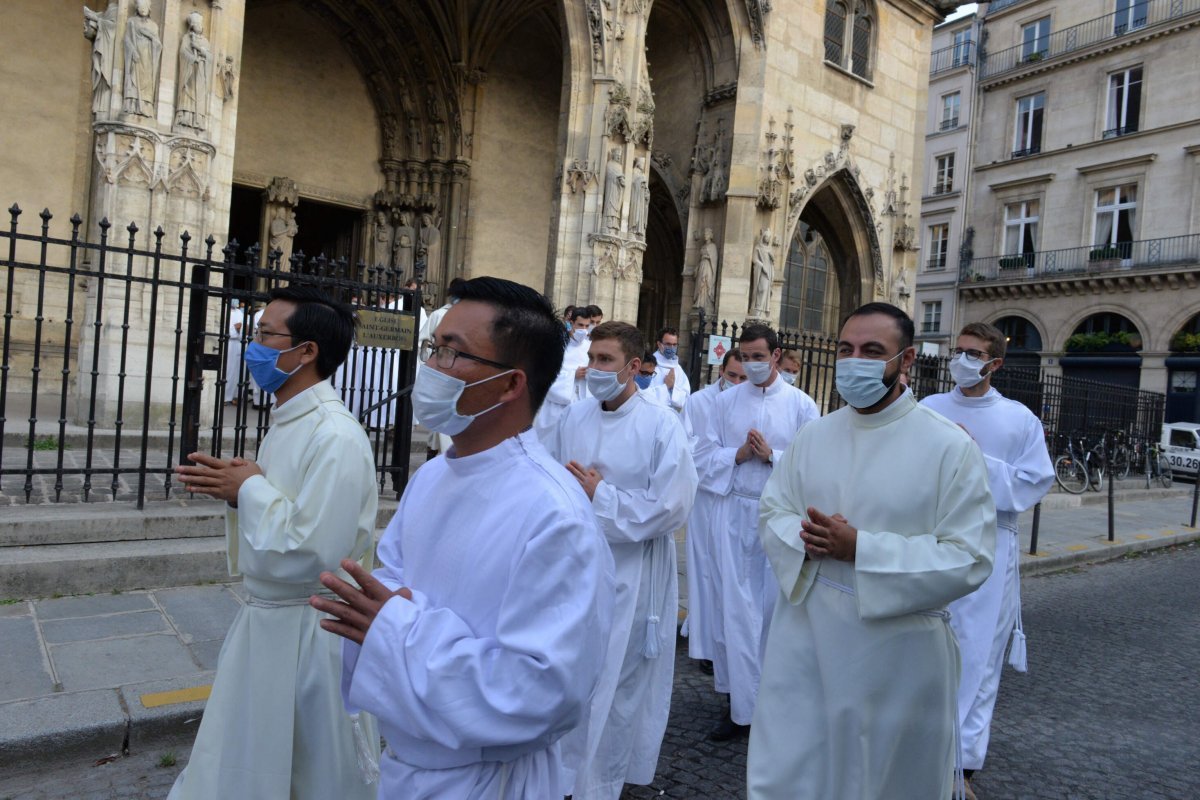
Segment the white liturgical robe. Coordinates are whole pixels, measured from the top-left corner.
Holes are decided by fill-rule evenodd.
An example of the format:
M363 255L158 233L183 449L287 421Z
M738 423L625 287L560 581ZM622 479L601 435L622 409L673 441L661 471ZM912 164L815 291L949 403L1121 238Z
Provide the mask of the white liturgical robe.
M983 453L997 516L996 555L992 572L980 588L950 604L951 624L960 645L962 668L958 699L963 767L971 770L983 768L990 732L990 728L1008 640L1013 637L1013 662L1024 672L1025 638L1020 621L1019 557L1019 514L1040 502L1054 482L1054 471L1046 446L1043 425L1023 404L1005 398L993 388L980 397L967 397L957 387L950 392L926 397L921 403L964 427L979 445Z
M705 434L697 446L697 463L701 486L716 496L711 517L714 579L717 589L712 627L714 678L717 691L730 694L731 719L740 726L751 723L761 671L764 645L778 591L758 536L759 498L770 474L799 430L820 416L816 405L808 395L776 377L765 389L746 381L718 395L708 418ZM763 434L772 449L772 465L753 457L736 465L736 453L752 428Z
M425 464L412 478L379 545L377 578L393 589L408 586L414 599L391 598L376 616L361 648L348 641L344 646L343 692L348 707L376 714L388 746L381 763L380 798L411 800L481 800L485 798L542 800L564 796L571 764L563 764L559 739L581 722L600 674L611 623L614 588L612 560L581 487L562 466L552 460L531 429L486 451L459 458L451 451Z
M226 511L226 531L230 574L242 574L248 601L235 618L223 644L212 689L188 764L169 793L170 800L246 798L366 799L376 797L377 785L365 781L355 743L354 724L340 702L340 640L318 627L322 615L307 604L311 594L324 590L317 578L325 570L337 571L341 558L352 558L370 568L378 493L374 463L368 439L327 381L296 395L272 412L272 424L256 456L264 475L250 477L240 488L237 508ZM359 721L363 742L378 757L375 721L364 715Z
M588 366L590 340L585 337L580 341L572 338L568 343L564 352L562 367L535 418L534 428L543 444L549 447L563 415L571 404L589 396L586 387L586 381L575 377L576 369Z
M847 406L805 427L785 453L763 492L760 534L781 590L770 632L758 704L751 729L747 773L750 800L877 800L881 798L949 800L954 786L955 702L958 680L958 654L945 606L980 585L991 569L995 535L995 514L980 450L960 428L917 403L908 391L875 414L861 414ZM855 561L807 558L799 530L810 506L828 515L841 514L858 531Z
M674 387L668 390L670 394L670 405L677 412L682 412L691 394L690 380L677 358L668 360L661 352L656 352L656 373L652 386L665 385L666 376L673 371L675 375Z
M563 417L551 452L562 464L573 460L601 474L592 503L600 528L612 552L616 569L616 602L604 669L585 725L568 735L563 748L582 757L572 793L576 800L617 800L625 783L651 784L668 719L673 675L675 626L678 610L677 561L673 533L685 523L696 492L697 477L688 441L677 414L636 392L616 410L607 412L595 398L573 405Z
M713 660L712 629L717 588L714 582L712 565L714 558L713 547L712 512L718 496L700 486L687 523L686 538L687 619L684 624L684 632L688 639L689 656L694 659ZM706 430L710 413L721 390L719 381L695 393L690 397L683 411L684 429L689 432L694 456L696 455L697 436Z

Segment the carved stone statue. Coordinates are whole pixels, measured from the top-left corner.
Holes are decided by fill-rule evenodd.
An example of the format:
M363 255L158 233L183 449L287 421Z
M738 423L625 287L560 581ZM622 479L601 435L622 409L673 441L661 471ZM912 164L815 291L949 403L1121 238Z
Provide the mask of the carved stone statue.
M91 69L93 95L92 110L99 113L107 111L111 95L111 82L113 74L115 51L116 22L119 6L116 2L112 2L103 13L95 12L85 6L84 11L85 18L84 29L85 38L93 43Z
M187 15L186 23L187 29L180 44L175 117L176 125L202 131L207 129L209 100L211 93L213 69L211 47L204 33L204 19L197 11Z
M223 101L227 102L234 98L237 81L237 73L234 60L232 56L226 56L223 63L219 66L219 74L221 79L222 95Z
M150 117L154 118L162 44L159 37L157 24L149 18L151 5L149 0L134 0L135 14L127 21L123 43L124 47L124 72L123 111L128 114Z
M759 242L755 247L753 255L753 286L751 312L757 316L767 318L770 312L771 294L775 271L775 258L772 245L772 237L769 229L763 228Z
M374 241L375 240L373 264L391 267L393 258L392 249L392 228L389 222L388 212L381 210L376 213Z
M625 181L625 177L621 165L621 148L613 148L609 154L609 160L606 166L604 195L603 218L605 231L619 233L621 225L621 214Z
M705 228L703 235L703 243L700 249L700 255L695 278L694 305L708 312L713 310L715 305L715 289L718 259L718 249L713 240L713 232L711 228Z
M644 237L646 232L650 196L650 192L645 171L645 158L635 158L633 168L633 177L631 183L631 195L629 219L629 230L636 236Z
M717 131L714 135L713 143L708 149L706 158L704 159L707 164L707 173L702 185L701 201L708 203L719 202L724 196L727 189L727 178L725 172L724 138L719 121Z
M293 240L298 231L295 212L285 207L279 206L276 211L269 228L269 244L271 252L280 251L280 265L286 265L292 253Z
M441 235L436 225L432 214L427 212L421 215L421 227L418 235L417 248L418 261L422 262L426 270L437 267L440 263Z
M415 232L411 224L411 218L409 212L400 212L397 218L397 222L392 241L392 265L403 277L412 275L414 264Z

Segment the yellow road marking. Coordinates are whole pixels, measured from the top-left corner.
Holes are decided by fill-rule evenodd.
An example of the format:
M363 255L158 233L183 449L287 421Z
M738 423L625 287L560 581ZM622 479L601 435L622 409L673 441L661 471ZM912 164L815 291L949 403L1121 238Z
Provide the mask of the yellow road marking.
M1173 529L1163 529L1161 532L1163 536L1174 535L1178 532Z
M1088 549L1089 545L1079 544L1067 546L1065 549L1069 551L1082 551Z
M139 697L144 708L152 708L169 705L205 700L209 698L212 689L211 685L201 686L163 692L143 694Z
M1151 539L1153 537L1148 534L1137 534L1134 538L1141 540Z
M1106 539L1102 540L1102 544L1107 545L1115 545L1123 543L1122 540L1116 539L1109 541Z

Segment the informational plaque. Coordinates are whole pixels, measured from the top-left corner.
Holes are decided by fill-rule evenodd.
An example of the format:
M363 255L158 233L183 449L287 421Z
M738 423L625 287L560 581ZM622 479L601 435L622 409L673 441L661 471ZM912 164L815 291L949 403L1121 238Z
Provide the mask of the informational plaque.
M709 342L707 364L720 366L724 357L732 348L732 337L724 336L709 335Z
M408 312L386 311L359 309L357 313L359 320L355 335L356 344L360 346L404 350L412 350L414 343L417 325L416 316Z

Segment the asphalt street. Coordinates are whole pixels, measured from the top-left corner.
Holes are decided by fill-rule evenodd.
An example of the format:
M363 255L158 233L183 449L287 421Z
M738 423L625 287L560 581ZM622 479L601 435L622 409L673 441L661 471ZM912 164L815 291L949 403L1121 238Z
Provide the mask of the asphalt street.
M988 762L974 782L980 800L1165 800L1200 797L1200 704L1195 701L1196 672L1200 662L1200 631L1195 618L1200 605L1200 546L1193 544L1024 580L1024 620L1029 642L1029 672L1024 676L1007 669L1001 687ZM653 787L628 787L622 798L744 798L745 741L713 745L704 736L723 708L707 677L688 659L682 642L676 653L677 671L670 723ZM187 759L187 743L150 748L104 764L6 765L0 772L0 800L160 800Z

